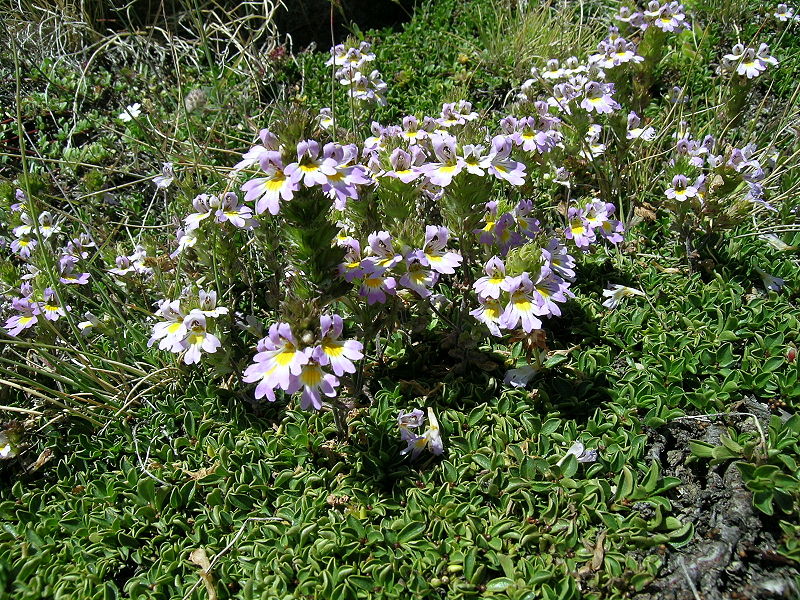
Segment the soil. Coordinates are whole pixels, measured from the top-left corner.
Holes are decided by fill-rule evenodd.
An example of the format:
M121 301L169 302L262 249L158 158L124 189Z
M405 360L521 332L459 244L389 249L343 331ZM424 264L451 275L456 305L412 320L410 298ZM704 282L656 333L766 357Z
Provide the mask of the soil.
M683 522L694 522L695 535L691 543L679 549L668 549L659 576L642 592L633 596L637 600L725 600L800 599L800 566L777 553L781 532L778 526L779 518L767 516L753 507L751 492L745 487L738 469L732 460L713 467L703 460L686 463L691 454L688 441L698 439L718 446L720 434L724 433L729 425L743 431L754 428L753 419L748 417L727 417L708 420L687 419L673 422L649 433L650 455L661 462L664 476L673 476L682 480L682 484L670 491L669 497L675 509L673 515ZM767 406L751 400L746 402L741 411L756 414L765 430L771 414Z

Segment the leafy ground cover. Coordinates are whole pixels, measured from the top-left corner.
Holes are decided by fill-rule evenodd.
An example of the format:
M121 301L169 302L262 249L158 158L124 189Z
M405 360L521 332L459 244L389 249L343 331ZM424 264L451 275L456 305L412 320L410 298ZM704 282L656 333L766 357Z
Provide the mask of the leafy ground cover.
M0 223L4 328L0 337L0 598L796 598L800 590L798 272L796 223L798 59L789 8L689 2L685 8L639 7L667 20L684 12L690 25L641 31L613 18L620 8L598 3L573 9L488 1L419 3L408 24L362 33L356 24L347 47L369 40L381 76L366 87L386 103L365 107L332 78L331 55L272 42L259 56L243 50L229 29L196 29L217 37L205 39L166 20L161 34L101 36L98 42L82 30L72 56L65 28L39 39L26 28L24 14L0 59L4 111ZM398 125L405 115L438 115L443 103L469 100L476 119L456 126L459 157L467 142L495 148L494 178L427 172L444 192L425 196L377 173L394 167L385 149L380 169L368 168L380 185L358 185L359 198L296 188L277 210L258 210L257 200L227 205L220 218L207 195L246 191L231 170L266 126L284 146L259 177L288 162L298 140L334 140L362 148L368 136L391 138L373 122ZM500 258L509 275L546 278L539 266L551 238L558 238L576 264L566 262L558 288L575 295L539 326L475 320L469 311L490 303L473 291L489 257ZM276 337L262 337L277 322L291 327L292 344L308 349L305 365L334 370L317 346L336 345L340 335L360 344L353 372L326 373L341 396L293 394L253 368ZM605 116L564 95L548 108L532 105L558 93L546 72L576 67L623 32L641 65L606 67L619 107ZM498 120L557 116L543 152L492 146ZM392 274L399 290L405 275L427 267L426 284L368 303L369 289L359 294L358 281ZM368 269L379 258L396 262L367 236L385 231L407 271L365 271L353 283L336 275L337 265ZM624 240L581 244L599 196L617 212L603 213L611 228L624 229ZM503 247L500 236L536 214L540 231ZM636 146L631 109L656 130L651 144ZM176 345L153 335L159 321L186 327ZM357 261L336 244L342 229L361 243ZM328 311L342 314L346 335L316 324ZM473 231L503 220L497 240L481 243ZM410 409L425 409L429 428L417 436ZM525 183L508 185L504 168L527 167ZM33 316L33 327L13 333L12 315ZM455 274L436 270L431 256L459 263ZM444 146L427 147L428 159L448 164ZM55 255L58 243L84 233L67 254ZM762 41L779 63L754 60ZM19 239L35 240L30 257L21 256ZM732 75L752 60L758 76ZM664 191L701 191L681 202ZM230 224L258 219L253 231ZM89 273L87 286L65 283Z

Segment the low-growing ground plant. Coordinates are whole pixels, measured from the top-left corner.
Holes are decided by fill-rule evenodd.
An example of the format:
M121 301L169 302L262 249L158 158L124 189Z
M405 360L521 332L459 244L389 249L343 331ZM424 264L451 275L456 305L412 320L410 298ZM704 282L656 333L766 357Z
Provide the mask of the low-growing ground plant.
M0 476L0 590L11 597L378 598L386 597L659 598L722 594L739 587L755 596L798 591L797 292L798 85L784 70L797 62L794 13L784 5L752 12L676 2L568 7L490 0L462 3L423 2L402 31L354 31L323 53L284 46L272 34L269 3L230 12L203 4L145 30L98 31L95 17L44 44L21 10L14 13L12 46L0 59L11 81L0 187ZM707 566L699 557L722 528L719 566ZM748 501L728 506L717 490L726 486ZM50 15L40 29L69 26ZM149 57L135 67L125 66L126 55ZM768 563L742 560L755 548ZM80 75L68 67L82 55Z

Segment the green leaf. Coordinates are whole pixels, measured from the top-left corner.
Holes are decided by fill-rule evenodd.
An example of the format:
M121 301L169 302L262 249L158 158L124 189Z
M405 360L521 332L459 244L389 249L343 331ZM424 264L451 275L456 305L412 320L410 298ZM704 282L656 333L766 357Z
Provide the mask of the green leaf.
M689 440L689 449L693 455L702 458L712 458L713 454L713 450L715 446L709 443L697 440Z
M472 546L467 552L464 558L464 576L467 581L471 581L475 569L475 565L477 554L477 546Z
M562 424L562 420L553 418L547 420L542 426L540 431L540 435L549 435L556 431Z
M468 417L467 422L470 427L473 427L483 419L486 411L486 404L484 404L474 408L470 413Z
M507 555L503 554L498 554L498 560L505 575L510 578L513 578L515 573L514 564L512 560Z
M406 543L420 536L426 530L426 524L422 522L412 522L405 526L398 534L397 538L399 543Z
M766 490L758 491L753 493L753 505L767 515L773 515L774 511L772 504L773 496L772 490L768 489Z
M486 585L486 591L493 592L502 592L507 590L515 585L514 581L506 577L499 577L489 581Z

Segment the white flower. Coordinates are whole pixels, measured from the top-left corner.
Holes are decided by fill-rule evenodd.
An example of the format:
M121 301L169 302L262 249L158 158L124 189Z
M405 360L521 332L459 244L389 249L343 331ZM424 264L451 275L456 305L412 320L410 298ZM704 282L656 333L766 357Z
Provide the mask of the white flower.
M521 367L508 370L504 377L504 384L508 385L515 388L520 388L525 387L534 376L538 373L539 369L536 367L529 365L525 365Z
M616 308L624 297L637 295L642 296L646 296L641 290L618 284L613 284L611 287L603 291L603 296L607 298L602 305L611 309Z
M175 176L172 163L166 162L162 166L161 175L154 177L153 182L158 189L167 189L172 183Z
M558 465L560 465L564 463L569 455L575 455L577 462L582 463L596 462L598 454L596 449L587 450L582 442L576 441L568 450L565 456L559 460Z
M0 432L0 459L9 459L15 457L17 454L17 449L12 445L10 440L8 436L5 432Z
M133 105L128 105L122 113L118 115L119 119L124 122L129 122L141 115L141 103L134 103Z
M444 452L443 442L441 438L438 421L435 416L431 407L428 407L427 410L429 426L424 435L428 441L428 448L431 453L438 456Z

